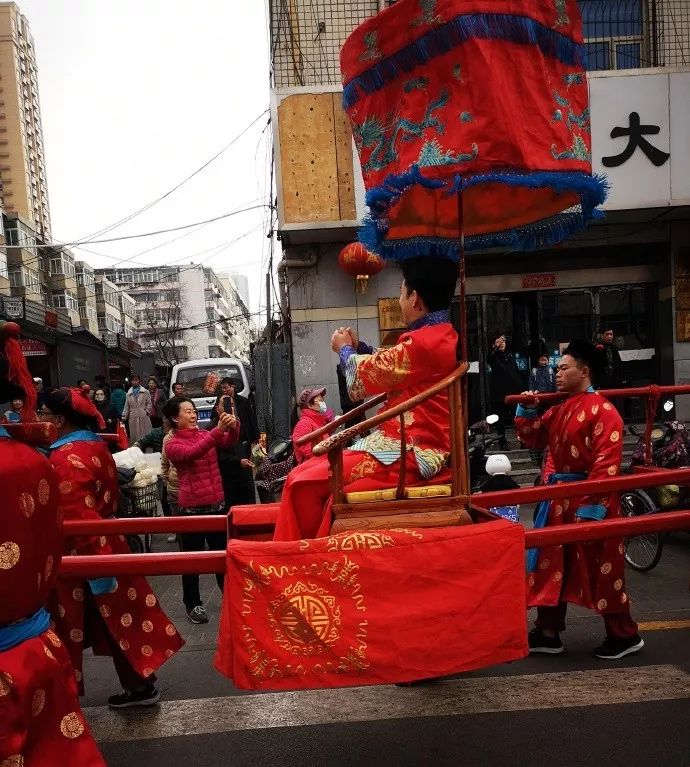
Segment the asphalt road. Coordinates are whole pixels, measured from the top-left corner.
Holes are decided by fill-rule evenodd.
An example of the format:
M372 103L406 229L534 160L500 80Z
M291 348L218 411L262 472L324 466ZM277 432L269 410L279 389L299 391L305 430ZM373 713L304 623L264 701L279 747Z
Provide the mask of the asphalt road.
M583 610L571 610L565 640L568 652L558 657L535 657L427 685L405 688L388 686L288 693L247 694L236 690L212 668L220 595L211 576L203 577L203 592L212 621L206 626L192 626L183 615L179 578L151 579L163 605L184 634L188 644L159 673L163 702L151 711L110 712L104 704L108 695L120 689L110 659L86 657L84 671L87 693L82 702L109 765L135 767L275 765L513 765L580 765L689 767L690 761L690 535L680 534L668 538L661 564L646 576L628 571L628 591L647 646L639 655L616 662L596 661L589 653L603 639L601 620ZM154 549L170 548L160 536Z

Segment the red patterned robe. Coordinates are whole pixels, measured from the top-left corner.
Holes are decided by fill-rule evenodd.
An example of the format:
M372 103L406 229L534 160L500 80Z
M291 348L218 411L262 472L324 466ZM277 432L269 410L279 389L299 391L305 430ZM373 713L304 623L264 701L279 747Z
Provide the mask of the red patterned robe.
M571 397L551 408L540 419L536 411L519 408L515 421L521 442L530 449L550 448L543 472L544 480L554 473L583 473L591 480L612 478L620 473L623 438L623 422L617 410L601 395L591 390ZM623 547L622 540L613 540L544 547L540 550L536 571L528 574L528 606L554 606L563 602L581 605L603 615L629 615L629 599L625 589ZM620 516L619 496L615 493L598 496L576 496L566 499L551 501L547 526Z
M105 767L105 763L91 735L80 708L75 678L68 654L61 640L50 629L27 638L0 652L0 766L12 767ZM17 441L25 437L34 438L39 430L48 431L47 425L30 424L12 428L13 440L0 431L0 485L3 497L0 527L0 639L42 608L55 581L62 550L62 528L58 505L57 478L48 461L37 451Z
M53 593L50 606L57 634L63 639L71 656L80 691L83 695L82 654L84 647L91 646L95 654L112 655L112 644L116 644L139 676L148 677L185 644L174 625L160 607L151 587L143 576L119 576L112 591L99 595L92 594L84 578L60 578ZM51 452L50 461L58 474L60 503L65 519L97 519L112 517L117 510L119 494L115 465L106 443L99 441L75 441L61 445ZM65 554L111 554L132 553L123 535L113 536L83 536L65 541Z
M349 346L340 355L351 399L355 401L381 393L390 393L380 412L391 409L401 402L422 392L435 382L450 374L456 367L457 335L444 312L435 312L421 319L416 328L402 334L396 346L359 355ZM331 522L328 459L324 456L310 459L291 471L284 488L273 540L291 540L320 537L328 534ZM448 398L445 390L406 413L407 484L411 486L442 482L448 479L447 462L450 451L448 428ZM359 440L343 454L345 493L394 488L398 481L401 446L399 418L386 422L368 436Z

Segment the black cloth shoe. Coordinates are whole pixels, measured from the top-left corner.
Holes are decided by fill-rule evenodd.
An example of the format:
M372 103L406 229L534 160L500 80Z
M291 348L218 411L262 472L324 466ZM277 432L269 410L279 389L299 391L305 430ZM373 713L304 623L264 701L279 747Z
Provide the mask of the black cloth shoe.
M209 618L204 607L199 605L189 609L186 613L188 618L192 623L197 624L204 624L209 622Z
M593 655L597 658L607 660L616 660L638 652L644 647L644 640L637 634L630 638L618 639L607 637L602 644L594 650Z
M155 705L160 699L160 693L154 684L139 691L131 691L125 690L121 694L108 697L108 704L110 708L117 709L123 709L133 707L145 707Z
M564 647L559 637L546 637L539 628L535 628L528 634L529 654L550 654L552 655L564 653Z

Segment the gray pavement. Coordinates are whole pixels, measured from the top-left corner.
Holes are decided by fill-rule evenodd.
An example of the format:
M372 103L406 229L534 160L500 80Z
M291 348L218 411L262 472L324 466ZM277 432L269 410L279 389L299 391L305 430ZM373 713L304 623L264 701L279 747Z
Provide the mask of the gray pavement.
M185 619L179 577L151 578L162 604L187 640L187 646L160 670L163 703L153 711L108 712L105 698L119 687L109 658L85 658L86 695L82 701L109 765L195 765L366 765L371 764L554 765L690 766L690 691L690 535L678 534L668 537L660 565L648 575L627 571L628 590L647 645L641 654L614 664L593 660L590 650L602 640L602 621L585 610L571 609L564 656L536 657L413 688L382 687L258 694L238 691L212 668L220 595L212 576L202 576L202 593L212 621L206 626L194 626ZM175 548L158 535L153 550Z

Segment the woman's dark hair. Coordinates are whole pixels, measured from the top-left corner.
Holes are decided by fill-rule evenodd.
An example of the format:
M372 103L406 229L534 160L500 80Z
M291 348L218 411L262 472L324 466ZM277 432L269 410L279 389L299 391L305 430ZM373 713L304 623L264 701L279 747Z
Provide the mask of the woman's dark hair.
M586 365L590 371L590 376L593 384L597 383L603 370L604 364L603 353L592 344L585 340L573 340L563 352L563 356L568 355L574 358L579 365Z
M156 385L157 388L159 385L158 381L155 376L149 376L149 377L147 380L147 387L148 385L153 380Z
M53 413L57 415L61 415L72 425L81 428L86 428L95 431L99 431L98 417L76 409L74 405L73 390L66 388L58 388L47 393L44 398L44 405ZM86 400L81 406L86 410L93 409L97 414L96 407L90 401Z
M408 293L414 289L422 300L427 310L432 312L449 308L455 293L456 282L458 277L458 264L448 259L438 258L417 257L402 261L401 268Z
M107 401L108 395L108 394L105 388L106 387L98 386L94 391L94 400L96 395L99 392L103 393Z
M163 416L174 426L175 424L175 418L178 416L180 407L183 403L188 402L194 404L192 400L187 397L182 396L178 397L173 397L167 400L163 406L162 411Z

